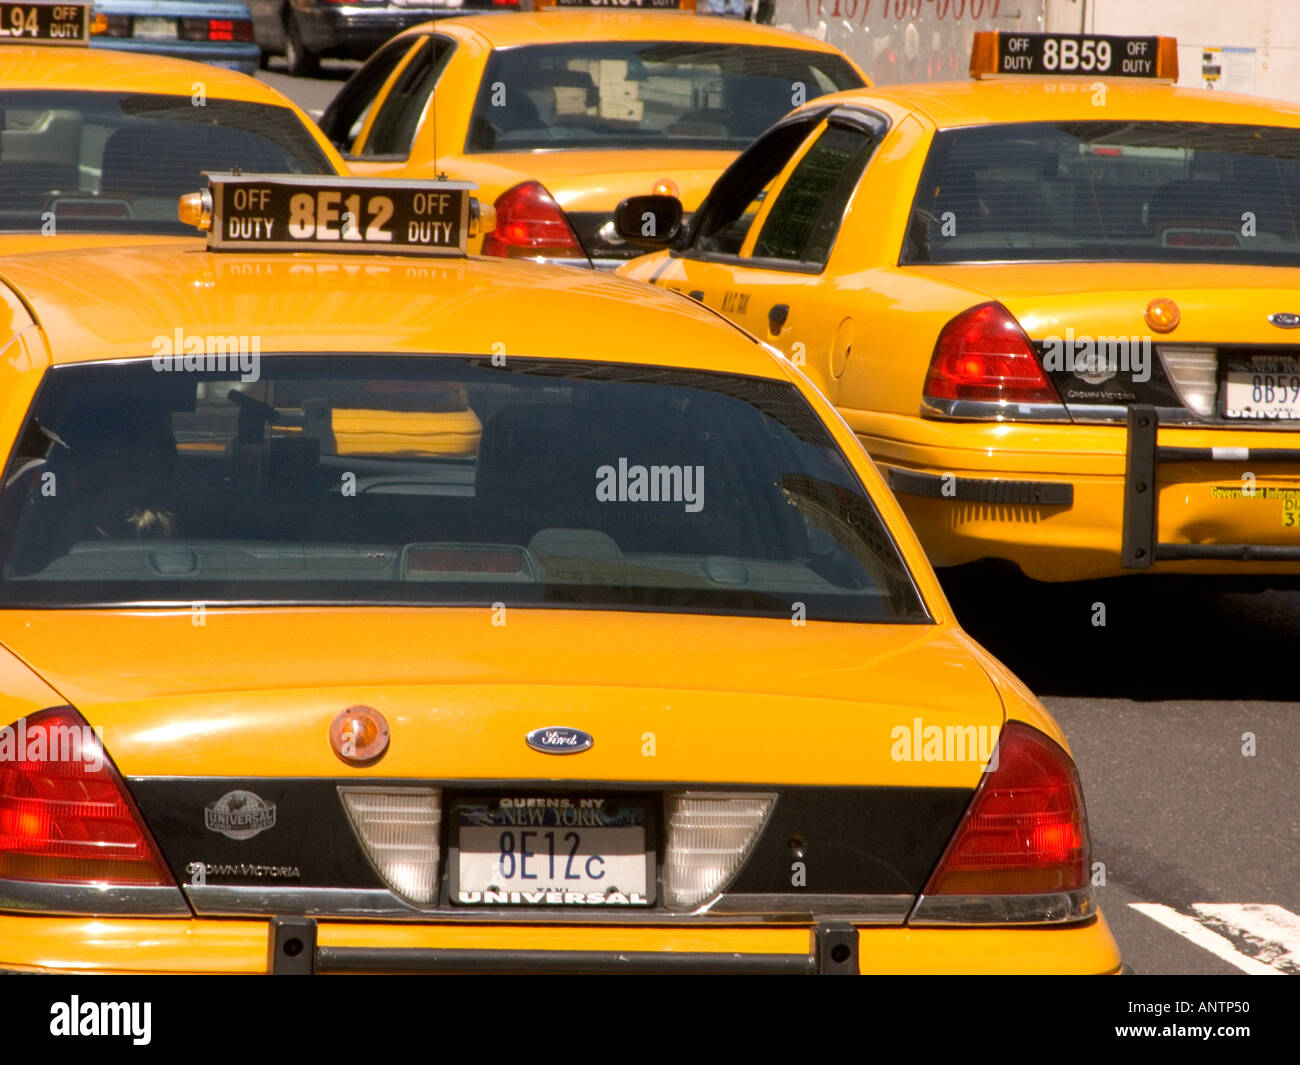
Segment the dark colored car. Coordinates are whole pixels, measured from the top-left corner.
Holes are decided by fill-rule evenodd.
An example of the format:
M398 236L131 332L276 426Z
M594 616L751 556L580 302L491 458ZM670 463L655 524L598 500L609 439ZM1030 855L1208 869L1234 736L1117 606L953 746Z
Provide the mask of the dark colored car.
M307 77L317 72L321 57L367 58L386 41L406 28L438 18L490 11L518 10L520 0L333 0L248 0L256 42L261 49L263 66L270 55L285 55L290 75Z

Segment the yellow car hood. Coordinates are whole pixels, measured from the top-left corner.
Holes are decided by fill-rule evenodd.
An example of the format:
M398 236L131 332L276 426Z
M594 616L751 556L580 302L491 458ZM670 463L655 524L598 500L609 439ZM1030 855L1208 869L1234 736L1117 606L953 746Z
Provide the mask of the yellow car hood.
M6 611L0 615L0 640L103 733L106 749L126 775L165 775L507 778L974 787L980 776L979 763L896 760L895 728L973 726L997 732L1004 719L1003 703L969 638L954 627L936 625L823 623L692 615L520 609L310 608L210 609L178 611ZM328 726L339 711L360 703L383 712L392 730L390 751L370 769L351 769L332 754ZM595 736L594 747L580 756L559 758L530 750L525 734L544 726L580 727ZM8 696L10 710L37 698L29 682ZM17 662L0 660L0 675L16 675Z
M970 297L968 304L954 299L953 314L977 303L994 299L1006 305L1032 339L1063 335L1066 329L1073 329L1076 336L1099 335L1149 336L1159 343L1292 343L1300 341L1300 333L1280 329L1267 321L1269 316L1282 311L1300 315L1300 268L1252 266L1115 262L1091 263L1054 263L979 264L902 268L907 272L966 289ZM1168 334L1156 334L1143 318L1148 302L1154 298L1170 298L1179 306L1180 324Z
M539 180L566 211L612 211L624 197L651 193L657 181L668 177L677 184L685 210L693 211L737 153L728 151L563 150L474 155L444 161L450 177L479 183L483 201L490 203L508 188L528 180Z

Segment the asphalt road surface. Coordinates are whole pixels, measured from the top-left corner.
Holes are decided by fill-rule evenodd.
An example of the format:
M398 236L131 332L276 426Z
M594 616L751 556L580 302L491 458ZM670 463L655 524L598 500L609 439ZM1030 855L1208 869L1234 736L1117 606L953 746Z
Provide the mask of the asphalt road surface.
M1138 974L1300 974L1300 591L1237 592L1174 581L1152 582L1139 578L1058 588L1000 577L958 575L945 581L964 626L1030 684L1067 733L1083 781L1091 828L1097 897L1129 967ZM359 64L327 60L318 78L293 80L278 57L259 76L317 115Z

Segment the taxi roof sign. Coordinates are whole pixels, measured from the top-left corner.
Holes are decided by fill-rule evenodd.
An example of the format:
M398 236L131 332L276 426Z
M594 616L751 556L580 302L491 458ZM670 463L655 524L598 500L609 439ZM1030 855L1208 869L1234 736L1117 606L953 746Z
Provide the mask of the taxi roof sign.
M697 8L697 0L531 0L531 8L535 11L558 10L596 10L603 11L620 10L643 11L674 11L695 12ZM528 5L526 0L521 6L526 9Z
M47 0L19 3L0 0L0 44L51 45L88 45L91 34L91 17L92 5L88 3L54 3Z
M974 36L970 64L971 77L978 78L1005 76L1058 76L1129 77L1173 82L1179 77L1176 38L1163 36L1124 36L1054 33L1015 33L999 31L977 31Z
M290 251L311 250L444 256L465 256L467 239L478 220L478 205L469 194L478 187L474 183L277 174L207 173L209 189L180 197L179 220L207 232L210 251Z

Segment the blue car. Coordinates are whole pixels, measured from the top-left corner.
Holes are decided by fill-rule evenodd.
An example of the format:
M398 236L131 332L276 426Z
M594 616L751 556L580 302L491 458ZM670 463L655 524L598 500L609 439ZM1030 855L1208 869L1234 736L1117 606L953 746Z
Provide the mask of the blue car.
M96 0L93 13L107 21L95 17L96 31L91 40L92 47L168 55L205 62L251 74L257 70L260 51L254 40L252 20L244 0Z

